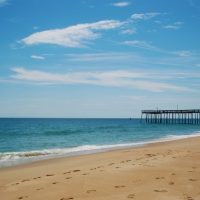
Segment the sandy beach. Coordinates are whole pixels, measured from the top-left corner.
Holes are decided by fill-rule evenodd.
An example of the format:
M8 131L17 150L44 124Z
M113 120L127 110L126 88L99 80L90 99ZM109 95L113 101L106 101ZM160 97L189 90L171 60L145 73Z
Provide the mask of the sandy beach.
M85 155L74 157L60 158L36 162L24 165L0 169L0 200L15 200L19 199L34 200L42 200L46 199L51 200L93 199L110 200L136 199L141 200L200 200L200 137L196 137L181 140L151 144L144 147L111 151L102 153L98 153L90 155Z

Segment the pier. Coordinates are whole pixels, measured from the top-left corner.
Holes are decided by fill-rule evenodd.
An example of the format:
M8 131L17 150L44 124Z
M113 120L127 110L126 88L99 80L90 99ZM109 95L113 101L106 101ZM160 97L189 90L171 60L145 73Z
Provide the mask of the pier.
M157 124L200 124L200 109L190 109L188 110L142 110L141 117L142 121L144 119L146 123Z

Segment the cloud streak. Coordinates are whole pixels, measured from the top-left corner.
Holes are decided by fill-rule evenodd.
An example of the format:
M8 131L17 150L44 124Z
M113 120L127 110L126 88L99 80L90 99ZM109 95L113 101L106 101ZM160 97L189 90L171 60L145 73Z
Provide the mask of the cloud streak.
M2 7L6 5L7 3L8 5L8 0L0 0L0 7Z
M148 42L144 41L136 40L131 40L129 41L125 41L121 44L123 44L134 47L148 50L159 50L159 49Z
M181 28L184 23L182 22L174 22L174 23L163 26L164 29L168 29L177 30Z
M179 56L182 57L190 57L194 55L191 51L185 50L181 50L183 51L178 51L174 52L174 54Z
M135 21L148 20L153 18L161 14L162 13L154 12L151 12L147 13L136 13L132 14L131 19Z
M133 29L128 28L130 29L125 29L121 31L122 34L129 35L135 34L137 32L136 29L131 28Z
M112 4L113 6L118 7L126 7L130 5L130 2L124 1L120 2L117 2Z
M15 68L11 70L16 74L11 76L13 80L26 81L34 83L47 84L76 84L95 85L99 86L118 87L123 87L149 91L154 92L162 92L167 90L178 91L183 91L188 90L187 88L174 85L166 83L156 81L148 80L148 75L144 73L137 72L125 70L106 71L102 72L72 72L63 74L59 74L41 71L35 70L29 70L22 68Z
M40 60L44 60L46 58L44 56L32 55L31 58L33 59Z
M101 31L103 31L113 29L120 27L123 23L117 20L102 20L104 21L100 21L93 23L78 24L73 26L71 26L61 29L52 29L34 33L29 36L22 39L21 42L27 45L48 44L52 44L67 47L73 47L71 48L78 47L83 47L87 44L86 43L92 40L94 40L101 37Z
M115 61L119 62L120 61L125 62L123 61L136 59L139 57L136 54L132 53L128 53L110 52L106 52L104 53L92 53L74 54L66 54L65 57L67 57L67 60L74 61L83 62L98 61Z

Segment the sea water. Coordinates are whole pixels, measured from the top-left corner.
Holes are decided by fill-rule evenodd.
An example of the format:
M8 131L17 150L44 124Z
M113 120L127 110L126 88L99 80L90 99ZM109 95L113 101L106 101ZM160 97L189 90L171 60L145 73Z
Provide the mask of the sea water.
M106 151L111 149L115 149L138 146L144 145L148 143L164 141L190 137L200 135L200 125L167 124L147 124L139 119L58 119L43 119L36 118L32 119L28 118L0 118L0 167L11 166L43 159L66 156L71 156L83 154L93 153L101 151Z

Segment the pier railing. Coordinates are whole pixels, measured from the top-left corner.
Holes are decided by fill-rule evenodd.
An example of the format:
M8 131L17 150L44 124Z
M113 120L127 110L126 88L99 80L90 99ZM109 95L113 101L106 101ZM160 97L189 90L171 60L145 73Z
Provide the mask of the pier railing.
M170 124L200 124L200 109L190 109L188 110L142 110L141 119L144 119L146 123L153 123L157 124L161 123Z

